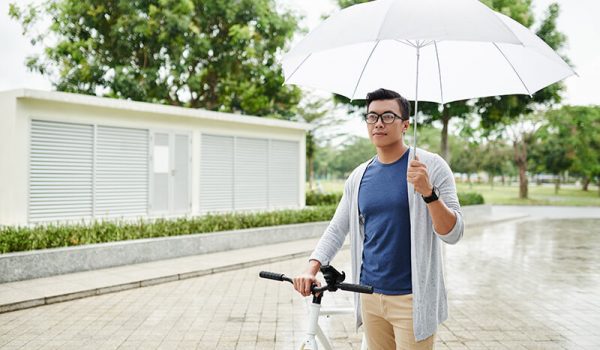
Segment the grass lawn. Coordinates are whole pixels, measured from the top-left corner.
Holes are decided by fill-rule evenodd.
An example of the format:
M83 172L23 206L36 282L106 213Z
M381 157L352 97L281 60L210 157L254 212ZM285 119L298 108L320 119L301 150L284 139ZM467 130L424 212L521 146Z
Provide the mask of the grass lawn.
M540 185L534 184L529 184L529 199L518 199L519 192L518 183L509 186L495 185L493 190L489 184L475 184L471 186L465 183L461 183L456 185L459 192L463 192L474 191L480 193L484 198L486 204L511 205L545 205L568 206L600 206L600 199L597 186L590 186L587 192L581 190L581 187L577 187L570 185L562 185L557 195L553 184L544 184Z
M458 183L457 188L459 192L477 192L483 195L486 204L505 205L545 205L568 206L600 206L600 197L598 193L598 187L590 184L589 191L585 192L579 187L575 187L571 185L562 185L557 196L554 192L554 184L548 184L541 185L529 184L529 199L523 200L518 198L518 183L515 183L510 186L495 185L493 190L489 184L474 184L471 186L465 183ZM318 181L321 189L325 192L343 192L344 180L328 180L326 181Z

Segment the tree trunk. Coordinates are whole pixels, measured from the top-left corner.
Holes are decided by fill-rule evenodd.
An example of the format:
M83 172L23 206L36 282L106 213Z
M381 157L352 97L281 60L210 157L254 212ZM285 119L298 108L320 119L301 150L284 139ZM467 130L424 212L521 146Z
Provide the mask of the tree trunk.
M312 158L312 157L308 159L309 165L309 187L310 191L313 191L314 189L314 162Z
M493 191L494 185L494 174L489 174L488 177L489 175L489 180L491 188Z
M586 176L584 176L582 180L582 190L584 191L588 191L589 187L589 185L591 181L590 177Z
M441 134L441 156L445 159L448 164L450 164L450 156L448 144L448 128L450 117L449 112L445 107L442 113L442 119L443 126Z
M520 142L516 141L513 143L514 151L514 158L519 170L519 199L528 199L528 181L526 172L527 170L527 147L525 141Z
M502 186L505 186L506 185L505 180L505 175L503 174L501 174L501 182Z
M558 194L559 193L560 185L560 175L558 175L555 179L555 194Z

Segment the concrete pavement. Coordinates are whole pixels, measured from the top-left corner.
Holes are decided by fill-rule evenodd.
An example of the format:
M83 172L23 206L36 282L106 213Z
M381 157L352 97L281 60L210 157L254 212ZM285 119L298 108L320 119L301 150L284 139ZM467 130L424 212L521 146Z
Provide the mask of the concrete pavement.
M23 310L0 314L0 348L108 348L291 349L302 340L306 315L302 298L292 291L291 285L258 279L258 270L269 270L292 274L301 270L315 241L308 240L216 254L194 260L175 260L159 264L124 268L120 271L113 270L108 282L97 272L87 272L77 288L106 287L107 283L126 283L125 276L133 277L141 284L160 284ZM600 208L545 208L541 210L530 208L530 219L469 227L462 242L446 249L446 276L450 305L450 318L440 328L437 339L437 349L525 349L595 349L600 347L600 260L595 253L600 247ZM322 320L321 324L337 349L358 349L361 335L354 333L352 316L342 315ZM66 276L58 276L52 281L26 281L12 294L33 295L49 290L60 291L62 284L73 286L63 280ZM325 305L350 305L349 293L336 293L325 297ZM333 265L349 273L349 253L342 250ZM550 217L568 217L571 210L582 218L578 220L549 220ZM177 277L168 282L165 275Z

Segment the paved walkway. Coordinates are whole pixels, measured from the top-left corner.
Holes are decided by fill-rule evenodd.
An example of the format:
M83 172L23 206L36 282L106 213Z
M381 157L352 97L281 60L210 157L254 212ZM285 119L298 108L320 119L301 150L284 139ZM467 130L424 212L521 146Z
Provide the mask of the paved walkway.
M308 250L314 245L314 239L267 247L212 254L213 262L197 260L196 272L202 266L213 274L87 298L0 314L0 348L61 348L108 348L293 349L301 341L306 317L303 300L289 285L256 278L259 270L270 270L293 274L303 268ZM462 243L446 248L446 271L450 304L450 319L438 330L437 349L496 348L506 349L541 348L596 349L600 347L600 260L595 253L600 249L599 219L548 220L553 217L600 217L599 208L547 209L528 208L532 219L469 228ZM361 335L354 332L352 316L344 315L323 320L321 324L337 349L358 349ZM336 293L326 297L325 304L350 305L349 293ZM188 278L189 267L176 259L168 263L179 278ZM152 263L155 267L128 271L130 275L152 278L161 263ZM343 250L333 264L346 271L350 271L348 251ZM60 279L45 285L30 283L31 293L46 287L60 289ZM282 260L285 250L303 257ZM204 264L220 262L221 270L211 270ZM264 265L241 268L244 264L255 265L260 263ZM497 212L514 210L505 206Z

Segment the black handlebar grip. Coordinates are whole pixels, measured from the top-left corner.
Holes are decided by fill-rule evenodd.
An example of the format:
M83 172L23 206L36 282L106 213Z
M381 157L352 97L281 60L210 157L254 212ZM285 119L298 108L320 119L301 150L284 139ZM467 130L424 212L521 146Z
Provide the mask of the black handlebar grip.
M269 272L265 271L261 271L258 275L262 278L274 280L279 281L284 281L284 274Z
M343 283L338 283L338 288L346 291L350 291L360 293L372 294L373 292L373 287L371 286Z

